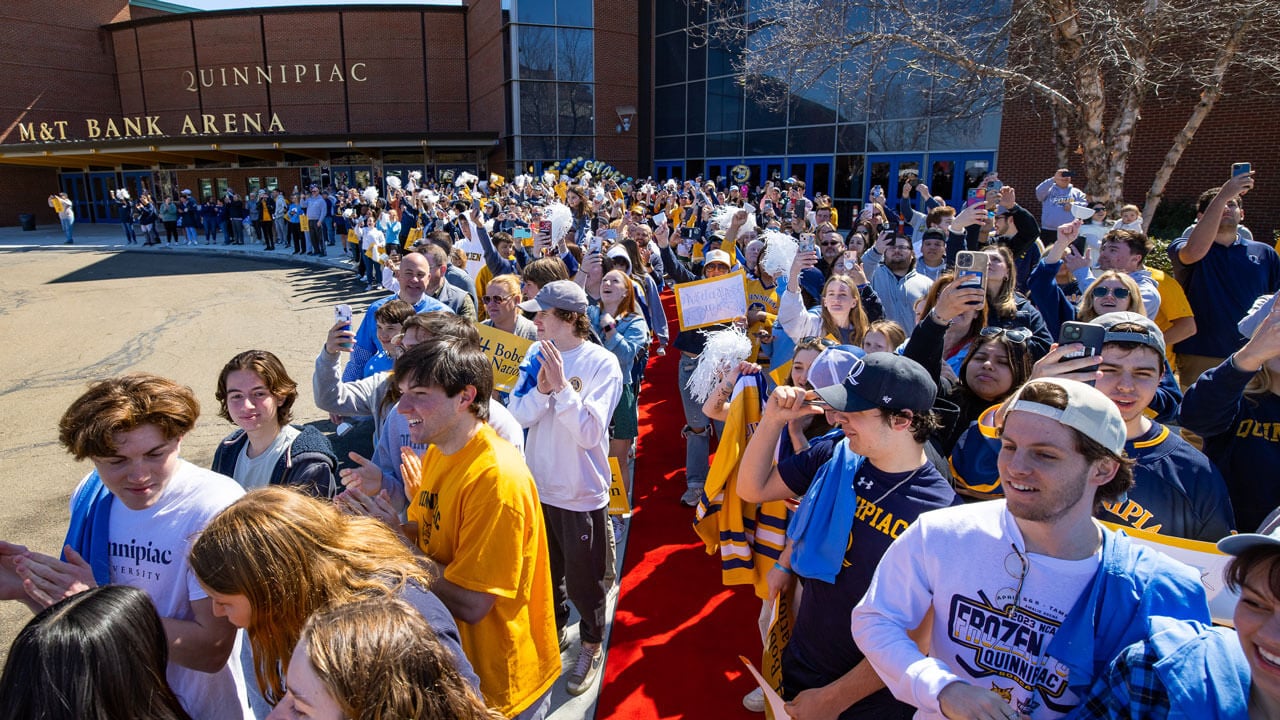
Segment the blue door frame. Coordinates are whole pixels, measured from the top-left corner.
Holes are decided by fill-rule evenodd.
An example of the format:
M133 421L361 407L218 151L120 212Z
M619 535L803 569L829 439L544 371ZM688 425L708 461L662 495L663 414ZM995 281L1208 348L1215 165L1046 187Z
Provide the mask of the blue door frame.
M119 222L121 217L120 207L113 196L113 192L120 188L120 182L116 172L88 172L88 197L91 221L96 223Z
M91 214L89 210L86 180L83 173L65 173L60 175L60 187L73 202L73 211L78 222L83 217L85 222L91 222Z
M805 182L805 195L812 199L818 194L824 194L830 196L832 192L834 157L827 155L807 156L788 157L787 162L787 170L786 177L794 177Z
M683 161L654 161L654 180L660 182L664 182L668 179L684 180L684 175L685 165Z

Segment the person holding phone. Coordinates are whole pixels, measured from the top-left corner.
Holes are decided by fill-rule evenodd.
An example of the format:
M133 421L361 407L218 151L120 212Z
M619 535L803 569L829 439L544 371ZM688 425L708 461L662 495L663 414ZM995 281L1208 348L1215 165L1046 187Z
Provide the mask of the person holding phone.
M963 433L968 430L985 410L1001 402L1030 377L1033 359L1029 343L1032 334L1024 328L981 327L971 339L954 337L970 328L980 315L984 297L983 289L952 281L952 276L944 275L948 282L941 284L935 302L908 339L902 354L915 360L926 369L937 388L938 396L956 406L960 411L934 434L941 452L949 456ZM943 372L949 345L953 347L958 342L964 344L958 365L953 372ZM961 492L972 497L982 497L982 490L962 486L971 492Z
M1125 455L1135 461L1133 468L1135 484L1124 498L1104 503L1094 514L1104 521L1169 536L1213 542L1236 529L1231 503L1221 473L1202 453L1177 434L1148 416L1148 409L1172 406L1177 409L1180 394L1167 368L1164 337L1154 322L1139 313L1122 311L1105 314L1091 321L1084 329L1097 329L1099 335L1089 357L1073 357L1079 350L1079 343L1065 343L1037 362L1032 374L1034 378L1057 377L1089 382L1114 402L1126 424ZM992 466L998 446L991 455Z
M1073 218L1069 207L1074 204L1088 204L1088 197L1084 192L1072 184L1074 174L1069 168L1060 168L1050 177L1041 182L1036 188L1036 196L1042 206L1040 222L1040 237L1045 245L1051 245L1056 239L1056 230L1060 225L1072 222Z
M1238 230L1243 217L1243 196L1254 187L1254 175L1252 171L1232 178L1218 188L1212 188L1201 195L1199 203L1200 219L1188 235L1169 244L1168 251L1175 277L1184 288L1197 322L1197 334L1175 345L1180 381L1186 388L1205 371L1217 366L1245 345L1246 339L1236 330L1236 324L1247 314L1255 299L1280 288L1280 257L1268 244L1240 239Z
M888 231L880 234L873 247L867 249L861 257L863 267L873 289L883 305L885 317L896 322L910 334L916 323L915 306L928 292L933 283L930 279L916 271L916 258L911 239L908 235Z

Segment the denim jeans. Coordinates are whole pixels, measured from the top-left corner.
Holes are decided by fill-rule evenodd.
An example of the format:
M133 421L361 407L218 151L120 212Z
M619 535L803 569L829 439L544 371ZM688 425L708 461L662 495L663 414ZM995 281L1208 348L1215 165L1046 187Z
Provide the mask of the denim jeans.
M698 359L681 355L678 377L679 390L687 426L691 428L702 428L701 433L685 432L686 450L686 477L687 487L700 489L704 487L709 468L710 437L709 420L702 411L701 404L692 398L687 387L688 381L697 367Z
M73 241L73 233L74 217L60 217L60 222L67 241Z

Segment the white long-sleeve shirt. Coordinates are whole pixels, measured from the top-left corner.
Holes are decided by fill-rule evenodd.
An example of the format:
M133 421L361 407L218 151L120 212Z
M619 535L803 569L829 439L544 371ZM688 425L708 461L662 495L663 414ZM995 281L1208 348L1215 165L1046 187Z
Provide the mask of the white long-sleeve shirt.
M622 392L623 378L617 359L610 351L585 340L576 349L561 351L568 387L549 396L534 388L521 397L511 396L509 409L518 422L529 431L525 446L526 461L536 481L541 502L562 509L581 512L597 510L608 505L611 474L608 461L609 425ZM539 341L530 347L529 356L541 350ZM522 372L517 387L525 381Z

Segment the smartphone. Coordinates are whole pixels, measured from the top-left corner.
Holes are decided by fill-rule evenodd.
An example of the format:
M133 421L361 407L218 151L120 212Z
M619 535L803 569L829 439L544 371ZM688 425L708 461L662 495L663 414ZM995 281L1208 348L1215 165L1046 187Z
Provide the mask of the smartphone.
M970 188L967 193L966 207L985 203L987 192L987 188Z
M342 324L346 330L350 331L352 328L352 323L353 315L351 306L348 304L341 304L336 306L334 312L335 324ZM354 342L343 342L340 347L345 351L350 351L353 347Z
M1059 336L1059 343L1064 344L1080 343L1084 345L1084 350L1063 356L1066 359L1100 355L1106 332L1102 326L1076 321L1067 321L1062 324Z
M1247 162L1242 163L1236 163L1232 165L1231 175L1234 177L1247 174L1251 172L1251 163Z
M987 187L987 192L991 193L992 192L998 193L1002 189L1003 185L1002 181L996 179L988 182Z
M700 238L701 234L701 230L696 227L680 227L680 235L683 239L696 240Z
M989 258L984 252L962 251L957 254L956 263L956 274L959 287L985 289Z
M540 220L539 223L539 232L545 234L549 235L552 231L552 222L549 220Z
M613 229L606 229L601 232L600 235L603 239L606 239L612 242L617 241L617 231Z
M798 249L799 252L816 252L815 235L812 233L802 233L799 238Z
M602 246L602 238L597 235L590 235L588 238L588 253L597 253L601 252Z
M340 304L335 307L334 312L335 324L344 324L349 330L353 319L353 314L351 306L347 304Z

